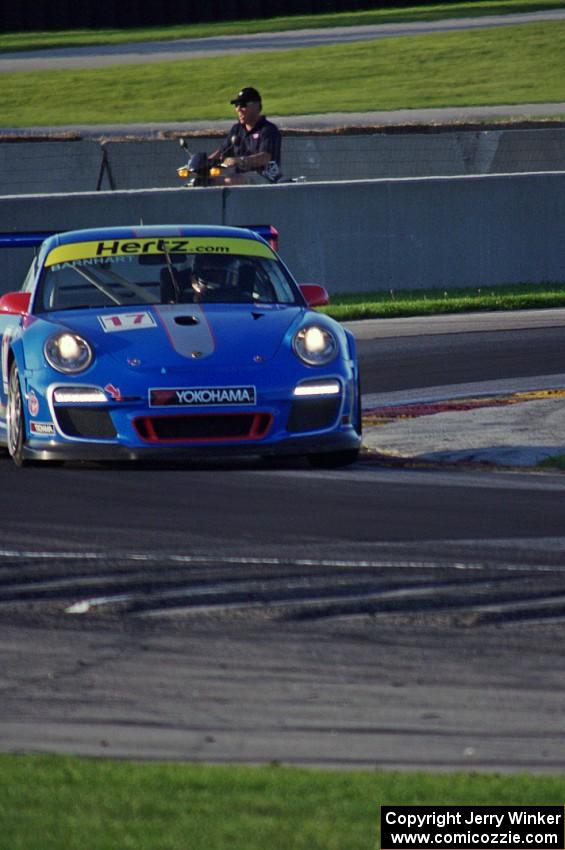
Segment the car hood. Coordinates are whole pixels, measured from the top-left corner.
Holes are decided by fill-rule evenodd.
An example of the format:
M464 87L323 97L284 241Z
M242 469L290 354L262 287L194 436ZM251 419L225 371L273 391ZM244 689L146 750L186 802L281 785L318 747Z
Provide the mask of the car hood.
M258 359L265 361L274 357L286 333L308 311L304 308L292 305L191 304L155 305L99 311L74 311L49 315L52 321L84 336L95 348L98 356L107 355L117 359L123 366L134 365L137 371L141 368L184 368L187 360L197 359L232 365L249 363Z

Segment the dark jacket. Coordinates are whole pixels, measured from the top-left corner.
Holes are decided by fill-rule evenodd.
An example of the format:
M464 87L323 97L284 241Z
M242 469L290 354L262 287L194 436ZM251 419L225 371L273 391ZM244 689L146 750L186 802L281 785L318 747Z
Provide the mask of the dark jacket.
M271 179L280 177L281 149L281 134L277 126L268 120L265 116L261 115L251 131L247 131L246 126L238 122L232 126L220 150L221 157L234 156L248 156L253 154L266 152L269 156L270 161L268 166L255 170ZM270 163L276 163L277 169Z

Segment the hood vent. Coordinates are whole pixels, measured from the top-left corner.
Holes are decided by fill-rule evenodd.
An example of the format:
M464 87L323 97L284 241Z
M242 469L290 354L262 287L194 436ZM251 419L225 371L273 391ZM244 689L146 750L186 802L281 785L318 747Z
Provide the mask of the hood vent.
M175 316L174 320L176 324L183 326L193 326L199 324L199 320L196 316L190 315L188 316Z

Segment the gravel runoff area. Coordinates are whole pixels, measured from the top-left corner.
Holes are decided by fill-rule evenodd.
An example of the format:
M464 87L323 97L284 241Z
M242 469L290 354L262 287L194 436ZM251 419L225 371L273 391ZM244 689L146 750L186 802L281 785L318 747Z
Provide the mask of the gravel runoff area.
M364 395L363 402L365 447L376 455L420 462L437 462L445 464L477 463L499 467L535 467L544 459L565 454L565 374L432 388L392 393Z

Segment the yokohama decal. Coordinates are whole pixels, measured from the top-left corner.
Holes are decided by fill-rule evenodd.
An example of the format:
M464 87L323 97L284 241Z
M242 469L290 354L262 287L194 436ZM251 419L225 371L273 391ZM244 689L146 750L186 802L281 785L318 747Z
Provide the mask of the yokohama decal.
M170 388L149 390L149 406L174 406L178 407L193 406L228 405L256 405L256 388L252 386L235 386L233 387Z
M30 430L32 434L39 436L44 436L49 437L55 435L55 428L53 423L32 421L30 424Z

